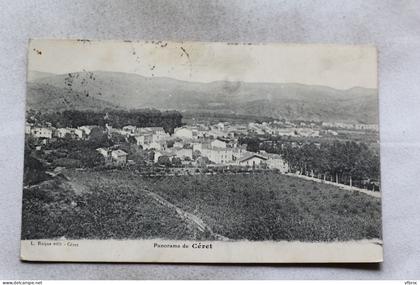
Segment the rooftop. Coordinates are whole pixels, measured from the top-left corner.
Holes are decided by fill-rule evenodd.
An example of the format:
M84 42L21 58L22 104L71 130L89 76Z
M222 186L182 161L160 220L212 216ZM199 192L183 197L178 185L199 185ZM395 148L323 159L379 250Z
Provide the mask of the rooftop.
M112 152L112 153L117 155L120 156L126 155L128 154L124 151L120 149L118 149L113 151Z
M255 157L259 158L263 160L267 160L268 158L258 154L249 154L251 155L247 155L239 159L240 162L242 162L250 159L254 157Z

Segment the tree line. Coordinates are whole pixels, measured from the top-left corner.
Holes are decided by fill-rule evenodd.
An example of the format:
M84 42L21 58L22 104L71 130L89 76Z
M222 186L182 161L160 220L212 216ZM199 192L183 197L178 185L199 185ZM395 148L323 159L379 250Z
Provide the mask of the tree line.
M128 111L122 110L97 111L89 110L68 110L56 112L49 112L29 111L27 118L29 123L46 122L50 122L53 126L58 128L69 127L74 128L85 125L93 125L104 126L108 124L116 128L121 128L124 126L131 125L139 127L163 127L167 133L173 133L174 129L182 125L182 114L176 111L161 111L153 109L146 109L142 110L132 110Z
M220 122L225 122L247 124L250 122L260 123L265 122L272 122L276 119L266 116L258 116L250 114L235 114L219 112L201 111L186 111L182 113L185 120L194 120L199 123L207 123L214 124Z
M289 166L291 172L298 172L302 174L312 176L345 184L350 184L361 187L365 184L379 181L380 171L380 162L379 155L366 144L362 142L358 143L351 141L341 142L337 140L329 143L304 143L300 145L287 142L265 143L254 137L241 138L239 142L247 144L247 150L255 152L261 150L271 153L281 154Z

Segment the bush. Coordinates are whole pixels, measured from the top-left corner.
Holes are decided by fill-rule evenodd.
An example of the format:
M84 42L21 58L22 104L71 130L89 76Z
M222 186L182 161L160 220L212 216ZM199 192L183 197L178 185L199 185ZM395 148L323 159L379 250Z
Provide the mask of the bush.
M59 158L54 161L54 164L57 166L72 168L81 168L83 164L82 163L81 161L77 159L65 158Z

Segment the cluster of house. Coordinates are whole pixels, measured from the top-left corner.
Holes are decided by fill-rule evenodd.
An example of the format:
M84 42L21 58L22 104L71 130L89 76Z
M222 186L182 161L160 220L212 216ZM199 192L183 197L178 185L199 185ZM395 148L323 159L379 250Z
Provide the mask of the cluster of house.
M213 166L240 166L256 168L262 167L266 167L280 170L282 172L288 172L288 164L278 155L263 152L257 153L246 151L246 145L239 145L237 137L238 133L249 132L249 126L245 125L231 125L223 123L219 123L211 126L200 125L186 126L174 129L174 135L170 135L161 127L151 127L141 128L134 126L126 126L122 128L114 128L107 125L105 131L110 136L115 133L122 135L129 141L134 142L144 150L148 150L153 151L154 155L153 162L157 163L160 157L165 156L172 160L176 158L180 159L183 164L194 165L210 164ZM104 130L98 126L81 126L77 128L54 128L49 125L42 127L38 127L28 124L26 124L26 134L45 141L54 138L88 139L91 134L93 129L98 128ZM115 165L125 165L130 162L127 153L116 146L108 148L98 148L97 151L105 158L105 162Z
M234 165L250 167L257 167L264 166L277 169L283 172L288 172L288 164L278 155L263 153L255 153L247 151L245 145L239 145L237 137L241 134L246 135L269 135L299 137L318 137L325 134L332 135L338 134L334 129L377 130L377 125L335 123L324 122L319 124L302 122L296 123L285 121L239 124L226 123L220 122L214 125L196 124L176 128L173 135L168 134L162 127L151 127L141 128L129 125L122 128L116 128L106 125L105 132L110 136L116 133L125 137L129 141L138 145L144 150L154 151L154 163L158 162L160 157L165 156L170 159L179 158L183 164L201 165L205 163L210 163L214 166L225 166ZM53 128L49 123L42 127L26 123L25 133L42 140L41 142L54 138L88 139L95 128L105 131L100 126L81 126L77 128ZM96 149L104 157L106 162L121 165L129 164L128 154L120 149L114 147L108 149L102 148Z
M154 161L156 164L161 156L168 157L171 161L175 158L179 158L183 164L198 165L208 162L215 166L229 166L233 165L257 168L264 166L277 169L283 172L287 172L288 168L287 163L278 155L263 153L255 153L247 151L245 145L239 145L236 136L238 129L231 126L227 126L222 122L212 126L197 125L191 126L185 126L175 129L172 136L168 134L160 127L148 128L137 128L133 126L127 126L119 130L120 134L133 137L138 145L147 150L153 150L154 154Z
M254 133L260 135L264 135L266 134L276 136L304 137L319 137L321 132L313 127L316 126L312 123L314 126L303 124L302 123L298 125L291 123L284 123L280 124L277 122L270 123L265 122L261 123L248 123L248 129L250 133Z
M317 123L311 122L310 123L306 122L293 123L288 121L283 122L275 121L270 123L266 122L260 123L250 123L247 128L249 132L252 132L256 134L261 135L267 134L277 136L304 137L320 137L324 135L331 135L335 136L338 135L337 129L350 130L378 131L380 127L376 124L344 123L336 122L332 123L328 122Z
M126 165L128 161L127 158L128 154L124 151L120 149L116 148L97 148L99 149L95 149L104 157L106 164L110 164L118 166L122 166Z
M98 128L98 126L81 126L77 128L54 128L47 124L47 126L35 126L32 124L26 123L25 128L25 134L30 135L36 138L42 139L46 139L46 140L54 138L66 138L64 137L69 136L72 138L84 139L88 138L91 132L94 128Z
M322 125L322 127L326 128L341 129L358 130L362 130L379 131L379 126L376 124L367 124L353 123L355 124L350 123L330 122L323 122Z

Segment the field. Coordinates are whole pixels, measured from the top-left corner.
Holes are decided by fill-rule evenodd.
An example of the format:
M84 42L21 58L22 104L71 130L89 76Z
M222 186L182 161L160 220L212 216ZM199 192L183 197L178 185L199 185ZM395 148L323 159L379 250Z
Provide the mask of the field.
M68 237L69 238L125 239L148 238L186 239L271 240L336 241L381 238L380 199L356 192L345 191L332 186L274 173L200 175L192 176L173 176L146 178L130 171L120 170L95 172L88 170L82 171L66 170L65 174L69 179L58 178L24 190L23 219L23 239Z

